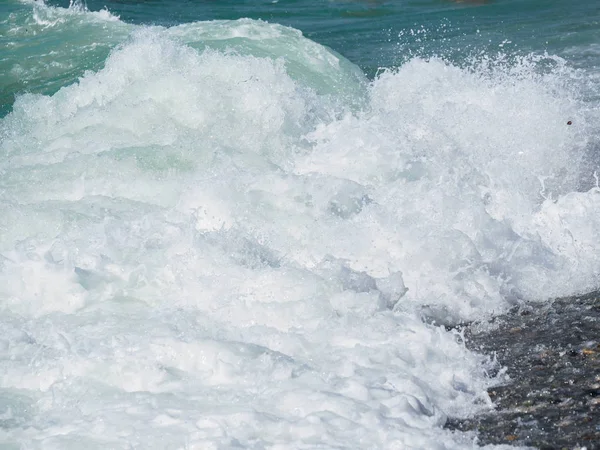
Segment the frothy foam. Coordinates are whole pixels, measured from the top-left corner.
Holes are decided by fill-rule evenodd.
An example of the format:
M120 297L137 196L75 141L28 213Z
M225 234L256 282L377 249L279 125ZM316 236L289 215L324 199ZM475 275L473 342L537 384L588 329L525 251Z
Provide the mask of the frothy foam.
M305 67L310 77L291 73L281 52L260 56L242 51L191 48L172 29L139 29L107 59L105 67L50 97L23 94L1 124L0 217L1 388L8 400L1 411L2 441L31 448L136 447L302 446L464 448L472 445L473 436L441 430L447 416L465 416L489 407L490 359L467 351L457 335L437 325L491 316L518 299L540 300L599 287L600 189L577 191L581 179L593 175L585 157L592 142L592 113L568 83L574 74L561 64L544 75L532 59L512 67L481 65L463 69L438 60L414 59L397 70L384 71L368 87L359 81L341 96L321 90L333 80L355 79L356 69L346 62L331 64L339 55L292 64L297 71ZM267 36L279 30L261 22L245 21L246 35Z
M70 0L68 8L60 8L48 6L45 0L20 0L21 3L33 5L33 12L32 16L35 22L39 25L51 27L62 24L71 17L75 16L79 16L85 21L93 21L97 20L114 22L119 21L119 17L106 9L98 11L89 11L84 1L80 0Z

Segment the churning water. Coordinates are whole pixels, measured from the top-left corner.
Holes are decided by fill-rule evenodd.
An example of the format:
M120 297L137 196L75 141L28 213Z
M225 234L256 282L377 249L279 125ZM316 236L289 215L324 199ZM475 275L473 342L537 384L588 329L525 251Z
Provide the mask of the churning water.
M91 12L78 3L68 8L11 0L1 6L0 88L4 111L0 126L0 441L7 448L47 449L216 448L472 448L475 436L442 429L447 417L465 417L493 407L485 389L499 380L492 356L470 353L449 325L493 317L522 300L539 302L600 287L600 202L598 148L597 48L585 39L589 30L581 26L580 42L566 32L562 51L544 52L505 19L497 29L474 16L471 33L456 33L447 22L442 28L407 27L398 33L376 22L416 8L414 3L360 5L337 2L322 6L310 25L311 2L289 2L301 12L266 21L254 19L194 21L194 12L218 7L186 2L166 21L148 18L153 4L125 4L122 20L107 10ZM342 25L356 19L356 34L374 37L354 64L341 55L361 53L359 44L330 50L289 25L294 18L331 47L353 34ZM430 2L421 7L432 14L477 14L463 5ZM317 24L327 8L342 11L327 35ZM247 16L285 6L283 1L245 8ZM535 51L506 50L510 38ZM501 46L488 50L496 32ZM164 1L163 15L175 4Z

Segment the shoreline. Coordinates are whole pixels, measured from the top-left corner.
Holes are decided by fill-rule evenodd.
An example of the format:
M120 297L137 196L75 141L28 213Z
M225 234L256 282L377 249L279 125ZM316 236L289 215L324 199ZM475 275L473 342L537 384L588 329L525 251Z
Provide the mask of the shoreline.
M558 299L546 304L525 304L514 308L508 314L497 317L487 324L471 324L464 328L466 346L471 350L496 356L499 364L511 379L508 383L490 388L488 392L496 407L493 411L468 419L449 419L444 428L453 430L474 431L478 434L478 445L506 444L544 449L575 449L600 450L600 291L584 295Z

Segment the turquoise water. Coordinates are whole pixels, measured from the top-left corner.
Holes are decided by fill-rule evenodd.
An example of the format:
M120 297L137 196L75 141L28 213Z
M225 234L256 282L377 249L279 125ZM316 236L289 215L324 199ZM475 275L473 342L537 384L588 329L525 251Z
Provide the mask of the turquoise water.
M600 9L594 0L581 1L574 4L558 0L466 1L316 1L210 2L176 1L103 1L89 0L85 5L91 11L107 9L127 24L171 26L198 21L252 18L285 25L301 30L306 37L334 49L360 67L368 77L373 77L378 69L396 67L415 56L439 56L460 64L471 58L536 54L559 55L573 66L597 72L600 61L598 30L600 26ZM30 11L32 7L14 0L7 0L0 5L0 36L9 51L3 53L0 68L2 75L0 111L4 114L8 111L15 95L21 92L52 92L74 81L88 69L100 69L110 49L124 40L129 31L123 29L99 30L92 24L44 30L44 25L31 22ZM68 7L68 1L47 1L48 5Z
M506 379L492 356L470 352L452 326L469 321L487 322L523 301L539 302L600 289L600 141L598 8L595 2L521 1L458 2L444 1L91 1L80 3L5 0L0 3L0 421L0 447L36 449L153 449L292 448L477 449L477 435L444 430L447 417L468 417L494 409L486 389Z

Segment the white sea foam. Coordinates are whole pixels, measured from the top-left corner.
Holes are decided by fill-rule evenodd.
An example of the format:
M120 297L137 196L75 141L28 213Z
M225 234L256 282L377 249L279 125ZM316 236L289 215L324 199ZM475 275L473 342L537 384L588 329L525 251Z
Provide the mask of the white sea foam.
M87 22L104 21L117 22L120 18L106 9L95 11L89 11L84 1L80 0L70 0L69 7L65 8L52 7L47 5L45 0L18 0L22 3L33 5L33 10L32 17L37 24L42 26L53 27L61 24L73 17L78 17Z
M545 75L537 74L533 59L511 68L482 63L463 70L439 60L414 60L395 71L386 71L368 86L356 77L356 69L337 55L294 61L292 74L281 51L260 58L246 48L222 50L186 45L193 27L206 31L204 23L181 29L142 29L112 53L102 69L49 97L23 94L0 124L0 336L1 442L31 448L221 448L225 447L320 448L471 448L475 436L442 430L447 415L462 417L489 408L490 359L467 351L457 335L436 324L490 317L519 299L541 300L599 287L600 190L576 190L593 171L585 159L591 143L592 114L568 85L570 70L560 65ZM302 48L326 55L326 50L283 28L259 22L230 23L235 36L269 36L281 32ZM350 89L336 99L333 80L354 80Z

